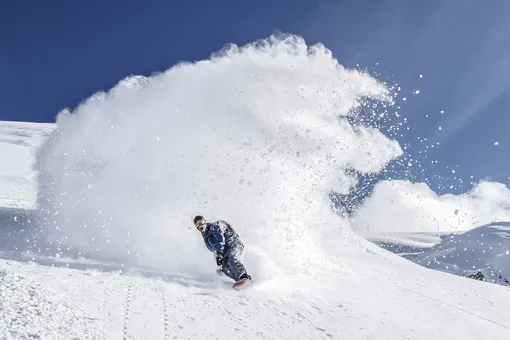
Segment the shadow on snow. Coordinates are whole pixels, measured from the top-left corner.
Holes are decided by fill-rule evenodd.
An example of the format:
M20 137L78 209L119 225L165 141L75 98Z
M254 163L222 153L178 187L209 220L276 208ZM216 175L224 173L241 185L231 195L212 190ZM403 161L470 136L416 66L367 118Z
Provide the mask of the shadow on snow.
M52 246L45 237L45 232L36 222L37 210L0 207L0 259L40 265L44 266L74 269L92 272L110 273L120 275L139 276L156 279L188 287L205 288L213 288L226 284L213 275L209 277L201 278L187 276L181 273L171 273L124 263L117 262L113 259L94 258L72 253L65 257L56 256Z

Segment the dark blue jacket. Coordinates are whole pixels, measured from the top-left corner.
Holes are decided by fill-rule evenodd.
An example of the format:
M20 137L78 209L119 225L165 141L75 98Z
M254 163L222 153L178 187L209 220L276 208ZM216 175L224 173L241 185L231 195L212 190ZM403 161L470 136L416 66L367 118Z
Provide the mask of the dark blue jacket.
M215 252L218 254L225 254L227 250L234 246L239 245L243 245L239 238L239 236L227 222L220 220L213 223L209 222L206 222L203 229L201 233L204 240L205 245L211 252Z

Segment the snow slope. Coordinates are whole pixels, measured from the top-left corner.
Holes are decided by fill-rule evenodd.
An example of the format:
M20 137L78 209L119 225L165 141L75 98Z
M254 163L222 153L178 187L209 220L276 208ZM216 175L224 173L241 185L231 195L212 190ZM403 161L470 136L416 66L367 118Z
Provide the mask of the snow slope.
M342 68L322 45L307 47L300 37L272 38L242 47L230 46L207 61L180 65L154 77L130 77L108 92L95 94L72 113L63 111L36 157L25 162L35 162L38 186L22 188L30 195L38 195L35 209L3 208L2 219L0 338L11 339L475 339L508 339L510 306L509 289L424 268L376 246L353 232L350 221L334 213L328 195L332 190L347 193L356 179L347 174L347 167L363 172L376 172L402 152L399 145L372 127L352 125L345 117L370 107L382 115L389 115L396 94L366 74ZM196 213L231 221L247 245L243 256L256 284L241 293L233 291L229 280L216 274L214 260L190 222Z
M2 164L0 168L0 207L25 208L34 208L36 200L36 192L32 189L36 184L36 175L31 168L34 156L35 148L41 144L49 135L54 128L54 124L40 124L21 122L0 122L0 155L2 155Z
M430 233L395 233L378 235L372 235L370 241L390 251L425 267L453 274L471 277L482 274L484 281L506 285L510 283L510 263L509 259L510 245L510 222L494 222L463 232L438 234Z
M475 228L466 232L458 234L453 234L444 238L441 242L413 259L416 262L425 266L461 275L469 275L474 274L479 271L482 272L487 279L498 281L499 275L504 280L510 281L510 223L506 222L497 222Z
M431 233L396 232L391 233L371 234L367 239L379 246L392 252L408 258L412 258L428 250L441 242L443 234Z
M37 292L43 292L47 299L36 296L27 297L23 290L11 290L9 299L3 301L10 306L25 306L29 303L39 309L60 308L53 312L54 318L26 309L18 325L19 335L34 327L55 329L46 338L53 339L60 333L64 340L84 328L98 335L81 338L134 339L232 339L240 337L248 339L426 339L434 338L449 339L475 339L490 335L490 339L506 339L508 332L509 290L501 287L424 269L415 265L369 254L358 262L348 261L319 277L295 275L282 282L278 280L238 293L217 282L170 275L160 275L161 279L61 268L55 268L9 262L3 264L3 268L14 275L20 275L38 283ZM7 317L1 317L3 335L13 328L9 321L15 313L9 313ZM65 323L72 318L77 326L70 329ZM289 291L285 291L284 282L288 283ZM393 262L392 266L387 266L386 261Z

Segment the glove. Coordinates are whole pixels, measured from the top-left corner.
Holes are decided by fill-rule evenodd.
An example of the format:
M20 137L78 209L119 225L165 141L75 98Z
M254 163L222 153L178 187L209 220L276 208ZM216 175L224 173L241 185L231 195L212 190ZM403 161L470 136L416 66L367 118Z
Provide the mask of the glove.
M216 253L215 257L217 265L220 266L222 265L223 261L223 255L219 253Z
M223 262L223 257L219 255L217 255L216 258L216 262L218 266L221 266Z

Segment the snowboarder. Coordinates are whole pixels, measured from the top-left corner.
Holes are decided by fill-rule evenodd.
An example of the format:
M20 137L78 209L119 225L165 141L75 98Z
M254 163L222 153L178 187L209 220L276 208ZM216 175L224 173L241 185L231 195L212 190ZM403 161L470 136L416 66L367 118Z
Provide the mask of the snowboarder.
M221 271L226 275L235 281L233 288L238 289L246 284L251 283L251 278L248 274L243 264L240 259L244 246L237 233L227 221L219 220L213 223L207 221L203 216L196 215L193 220L195 227L200 231L206 246L214 255L217 265L221 267Z

